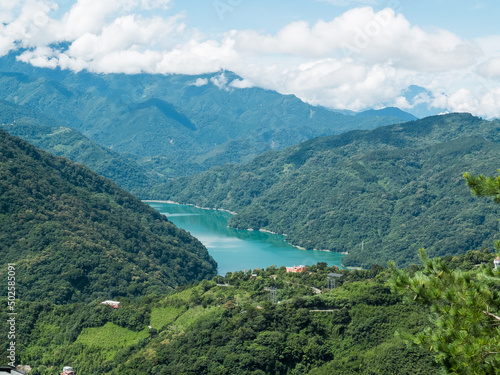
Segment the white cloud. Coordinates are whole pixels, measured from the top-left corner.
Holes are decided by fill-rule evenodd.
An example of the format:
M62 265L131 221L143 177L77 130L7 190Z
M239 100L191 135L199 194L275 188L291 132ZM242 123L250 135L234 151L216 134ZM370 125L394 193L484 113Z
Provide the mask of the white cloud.
M141 0L141 5L143 9L165 9L169 8L171 4L171 0Z
M311 103L324 105L336 108L348 108L354 110L359 110L376 105L382 100L395 97L404 87L393 84L397 79L397 72L391 65L376 65L370 66L357 62L350 58L343 59L328 59L301 65L292 71L287 72L287 78L285 84L288 92L295 93L300 97L305 98Z
M208 80L207 78L198 78L193 85L199 87L207 85L209 81Z
M426 31L410 23L404 16L389 8L376 12L370 7L353 8L332 20L309 24L303 21L291 23L270 36L254 30L233 30L211 38L185 26L182 14L161 17L151 9L169 9L171 0L78 0L58 19L51 18L51 11L58 7L46 0L4 1L0 5L0 18L6 24L0 24L0 57L19 46L28 49L18 58L37 66L108 73L161 73L200 74L226 70L233 71L243 78L229 82L224 72L212 79L212 83L224 90L256 86L298 96L308 102L336 108L358 110L392 104L405 108L424 103L454 110L467 110L484 116L497 116L499 97L496 79L500 79L500 36L468 41L446 30ZM433 95L423 95L410 103L399 94L412 83L427 88ZM61 42L67 42L70 47L63 49L54 46ZM194 85L209 84L201 78ZM354 3L371 4L368 0L359 0ZM345 0L324 0L333 3Z
M465 88L457 90L458 91L448 94L441 93L437 95L432 102L432 105L437 108L446 108L453 112L467 112L491 118L496 118L500 117L500 87L495 87L483 92L475 92Z
M250 88L254 87L254 84L250 81L246 79L235 79L228 85L231 87L242 89Z
M295 22L283 28L275 35L262 35L253 30L233 32L232 36L236 42L235 47L242 52L251 52L257 54L279 53L312 58L348 56L357 55L373 63L378 63L391 60L394 66L422 71L441 71L468 66L476 60L479 50L476 46L445 30L438 30L433 33L428 33L417 27L413 26L400 14L389 8L374 13L373 8L365 7L350 10L330 22L319 21L311 27L304 21Z
M223 71L222 73L218 75L211 78L210 79L211 82L220 89L223 90L229 90L228 85L228 79Z
M480 75L487 78L500 78L500 57L492 57L485 62L479 65L477 70Z

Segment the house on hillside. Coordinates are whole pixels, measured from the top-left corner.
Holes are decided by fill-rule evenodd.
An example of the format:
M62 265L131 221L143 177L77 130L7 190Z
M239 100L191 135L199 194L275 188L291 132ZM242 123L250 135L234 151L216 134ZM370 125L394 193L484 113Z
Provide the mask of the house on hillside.
M108 305L116 309L120 307L119 304L121 303L117 301L106 300L108 301L104 301L99 304L103 304Z
M299 266L287 267L286 268L286 272L289 273L297 273L301 272L306 271L306 266L302 265Z

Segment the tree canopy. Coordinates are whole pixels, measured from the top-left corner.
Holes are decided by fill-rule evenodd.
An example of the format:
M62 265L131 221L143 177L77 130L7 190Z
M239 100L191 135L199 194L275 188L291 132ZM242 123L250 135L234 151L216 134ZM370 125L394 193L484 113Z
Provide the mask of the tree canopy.
M473 267L450 268L446 262L438 258L430 259L425 251L420 249L420 258L423 263L423 269L413 274L406 270L397 270L393 262L391 266L392 276L390 282L393 289L407 293L414 300L429 306L431 311L430 324L426 329L414 336L405 335L413 343L428 348L435 353L437 359L450 374L496 374L500 365L500 269L493 269L494 254L482 259L485 263L477 264ZM493 197L496 203L500 203L500 177L473 176L465 172L466 182L474 195L482 197ZM499 241L495 246L499 249Z
M110 299L119 296L135 297L144 294L165 292L174 287L216 275L216 264L202 244L183 230L177 228L162 215L135 197L122 190L110 181L96 174L84 166L39 150L27 143L0 130L0 265L0 276L6 277L7 263L17 263L18 291L26 302L44 299L59 303L73 302L98 298ZM6 283L1 287L5 294Z

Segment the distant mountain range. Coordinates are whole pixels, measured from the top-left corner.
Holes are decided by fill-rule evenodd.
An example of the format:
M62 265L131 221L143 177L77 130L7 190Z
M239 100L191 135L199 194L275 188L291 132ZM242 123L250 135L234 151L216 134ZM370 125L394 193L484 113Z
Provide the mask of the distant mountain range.
M432 256L463 253L468 250L491 246L498 233L499 208L493 203L472 197L462 178L464 172L494 174L500 165L500 122L483 120L467 114L450 114L364 131L353 131L340 135L313 139L277 152L271 151L263 154L247 164L216 167L199 175L178 179L156 189L156 198L196 204L203 207L222 208L238 212L229 225L239 228L264 229L284 234L291 243L309 249L324 249L348 253L344 259L344 265L369 267L374 264L385 265L388 260L394 260L401 266L416 261L418 248L425 247Z
M110 299L121 296L130 298L155 293L163 293L177 286L216 275L216 264L202 244L186 232L177 228L163 216L136 198L84 166L39 150L26 142L0 129L0 264L16 263L17 291L24 301L47 300L58 304L92 300L97 298ZM6 278L7 267L2 267L0 275ZM6 296L6 283L1 289Z
M136 195L140 195L155 184L166 180L143 166L131 156L122 155L96 143L75 130L65 126L53 126L57 121L40 113L36 110L0 100L0 127L12 135L18 136L28 141L37 147L57 156L64 156L76 162L84 164L101 175L112 180L122 188Z
M72 128L98 145L114 152L112 159L121 156L126 164L140 165L150 178L163 179L198 173L213 166L247 161L267 150L277 150L316 137L336 134L355 129L369 129L384 125L406 121L409 115L395 108L354 116L307 104L292 95L282 95L276 92L257 88L235 88L241 78L228 71L196 76L176 75L129 75L117 74L99 75L86 72L74 73L66 71L37 68L17 61L13 54L0 59L0 99L33 111L34 117L47 126ZM124 182L125 174L117 171L118 183L131 191L139 192L143 186L131 186L129 181ZM83 160L77 149L71 152L73 158ZM60 147L73 150L73 146L62 143ZM19 136L27 136L26 132L20 130Z

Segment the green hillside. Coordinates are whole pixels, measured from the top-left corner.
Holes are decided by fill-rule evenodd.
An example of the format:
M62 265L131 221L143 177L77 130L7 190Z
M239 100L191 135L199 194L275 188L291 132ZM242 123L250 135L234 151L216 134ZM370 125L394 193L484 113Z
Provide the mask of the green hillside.
M57 156L63 156L75 162L81 163L103 176L110 179L122 188L135 195L141 195L145 189L149 189L153 185L164 180L157 174L150 171L144 165L140 165L133 157L119 154L92 141L74 129L59 125L58 121L29 108L4 101L0 101L0 127L12 135L19 136L37 147Z
M424 349L407 347L403 340L395 336L396 330L418 334L428 323L426 306L404 302L402 297L392 293L387 284L388 271L378 267L368 271L343 271L320 264L311 266L302 274L287 274L284 268L271 268L249 272L237 272L202 282L166 296L148 297L135 302L122 301L123 308L115 309L95 303L56 306L47 302L19 303L19 314L29 317L19 322L18 330L22 333L18 351L20 363L30 365L35 375L51 374L69 364L80 374L239 374L243 375L282 374L399 374L439 374L439 369L433 362L432 353ZM326 274L333 271L341 273L336 289L328 291ZM277 287L276 304L269 301L269 287Z
M317 138L280 151L265 153L248 164L217 167L200 175L181 179L164 184L155 191L155 198L195 204L203 207L222 208L239 213L228 224L238 228L264 229L287 235L287 239L293 244L310 249L324 249L348 253L344 259L344 265L368 267L373 264L385 264L389 260L395 260L399 267L415 261L418 248L425 247L431 256L464 253L468 250L492 246L498 231L499 208L473 198L462 177L463 173L494 175L500 164L500 123L486 121L467 114L452 114L364 131L354 131L337 136Z
M88 300L97 298L134 297L151 293L163 293L174 287L215 275L216 265L202 244L184 231L177 228L164 217L136 198L87 168L63 158L51 156L27 143L0 130L0 264L0 276L6 277L7 263L16 263L17 290L24 301L47 300L59 303ZM1 290L5 296L6 283Z
M355 129L366 129L388 124L401 122L401 113L391 112L386 115L374 114L357 117L343 114L307 104L292 95L282 95L276 92L257 88L237 89L229 84L241 78L230 72L220 72L198 76L174 75L151 75L147 74L131 75L115 74L101 75L82 72L76 74L72 72L38 68L17 61L11 54L0 59L0 99L29 108L42 116L56 119L57 125L72 128L102 146L116 152L165 177L176 177L200 172L214 166L227 163L248 161L262 152L273 149L277 150L315 137L336 134ZM124 179L124 175L115 176Z

